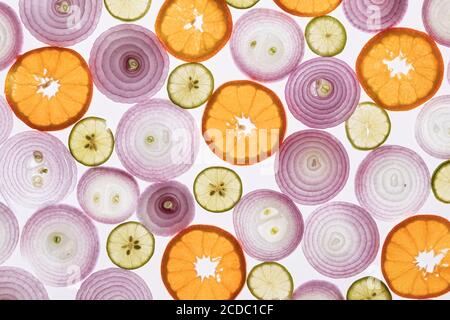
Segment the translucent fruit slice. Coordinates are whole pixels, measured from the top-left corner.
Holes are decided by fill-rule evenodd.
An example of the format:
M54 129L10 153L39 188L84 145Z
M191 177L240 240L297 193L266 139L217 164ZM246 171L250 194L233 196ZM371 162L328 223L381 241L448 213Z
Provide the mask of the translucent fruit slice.
M194 195L199 205L208 211L217 213L229 211L238 203L241 198L243 189L241 180L237 173L230 169L222 167L212 167L204 170L198 175L194 183Z
M155 241L154 236L141 224L137 222L127 222L118 226L113 230L111 232L107 240L107 253L112 262L116 265L121 268L130 270L139 268L145 265L150 260L154 253Z
M77 161L86 166L98 166L106 162L111 156L114 149L114 137L110 129L107 127L106 120L95 117L90 117L82 120L75 125L72 130L69 137L69 148L72 155Z
M109 13L114 17L120 20L127 22L132 22L140 19L146 15L150 8L151 4L151 0L104 0L105 6Z
M314 17L326 15L338 7L342 0L273 0L277 5L284 10L294 15L305 17Z
M347 122L345 126L348 139L355 148L361 150L372 150L382 145L386 141L390 134L391 128L391 124L389 116L387 112L373 103L368 102L364 103L361 103Z
M352 284L348 290L347 295L347 300L392 300L392 296L387 286L380 280L376 278L372 277L366 277L356 281Z
M367 93L377 105L386 109L396 111L406 111L421 105L433 97L441 85L443 79L444 67L442 56L436 44L431 37L424 33L416 30L405 28L392 28L378 34L369 41L362 50L357 60L356 67L357 74L361 84Z
M166 0L159 11L155 26L156 34L170 53L177 58L189 62L200 62L208 59L213 56L224 47L231 35L232 27L232 18L226 1L208 0Z
M247 9L253 7L257 2L258 4L259 0L226 0L227 3L231 6L238 9Z
M450 204L450 161L447 161L439 166L434 173L432 179L432 187L435 197L440 201L444 203Z
M413 299L427 299L446 294L450 289L450 221L443 217L432 215L419 215L405 220L396 226L388 235L385 241L382 252L382 271L385 279L390 289L400 296Z
M267 262L258 265L253 268L249 274L247 281L247 284L250 291L257 299L264 300L286 300L292 297L294 286L292 276L286 268L280 264L273 262Z
M173 238L167 246L162 259L161 268L162 279L168 291L174 299L185 300L230 300L235 298L245 285L246 267L244 254L237 240L230 234L224 230L213 226L197 225L186 229Z
M283 105L277 95L269 89L257 83L250 81L231 81L218 88L209 100L203 116L202 124L203 136L212 151L218 156L229 163L239 165L249 165L257 163L266 159L278 151L279 146L284 138L286 127L286 117Z
M93 91L93 85L89 68L85 61L78 53L71 49L55 47L45 47L27 52L18 58L7 74L5 85L5 94L8 102L15 114L30 127L42 131L60 130L68 127L77 122L86 112L90 104Z
M188 109L196 108L204 104L209 99L213 92L214 88L214 79L212 74L204 65L197 63L188 63L179 66L173 70L168 79L168 91L169 97L173 103L183 108Z
M333 17L329 16L320 16L322 17L317 17L311 20L306 27L305 33L305 37L308 45L311 50L318 55L326 57L335 56L343 51L347 42L347 36L345 28L340 21Z

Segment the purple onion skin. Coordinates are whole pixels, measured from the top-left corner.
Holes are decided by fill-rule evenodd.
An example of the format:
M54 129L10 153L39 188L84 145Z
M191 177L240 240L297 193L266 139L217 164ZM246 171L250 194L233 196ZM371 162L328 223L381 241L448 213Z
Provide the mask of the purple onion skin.
M0 267L0 300L49 300L48 294L42 283L30 273L22 269L13 267Z
M20 53L22 49L23 45L23 32L22 27L17 14L11 7L4 3L0 1L0 14L8 16L11 21L14 30L14 34L11 35L14 37L14 47L8 56L3 59L0 59L0 70L7 68L16 58Z
M292 300L306 300L302 297L305 295L312 294L320 295L323 297L319 300L346 300L342 294L337 286L332 283L326 281L316 280L311 281L307 282L302 285L295 290L292 297Z

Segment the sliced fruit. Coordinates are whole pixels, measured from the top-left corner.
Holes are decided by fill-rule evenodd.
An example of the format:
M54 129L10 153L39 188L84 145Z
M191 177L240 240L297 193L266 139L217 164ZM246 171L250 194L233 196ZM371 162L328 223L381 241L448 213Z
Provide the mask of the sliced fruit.
M447 161L439 166L434 173L432 179L432 187L435 197L440 201L444 203L450 204L450 161Z
M415 299L427 299L440 296L450 291L450 221L442 217L431 215L420 215L405 220L396 226L388 235L385 241L382 252L382 270L385 280L392 291L403 297Z
M194 195L199 205L208 211L217 213L229 211L238 203L241 198L243 189L241 179L235 171L224 167L210 167L199 173L194 183Z
M98 166L106 162L111 156L114 149L114 137L110 129L107 127L106 120L95 117L90 117L82 120L75 125L72 130L69 137L69 148L72 155L77 161L86 166Z
M231 6L238 9L247 9L253 7L257 2L258 4L259 0L226 0L227 3Z
M241 165L249 165L257 163L266 159L276 152L284 138L286 127L286 116L282 103L275 93L260 84L250 81L231 81L218 88L208 102L203 117L202 124L203 136L213 152L222 159L232 164Z
M443 79L444 67L442 56L436 44L431 37L424 33L413 29L403 28L392 28L378 34L369 41L362 50L357 60L356 67L357 74L361 84L367 93L377 105L386 109L396 111L406 111L417 107L432 98L440 87Z
M249 274L247 281L247 285L250 291L257 299L264 300L286 300L291 298L293 293L294 287L292 276L286 268L280 264L273 262L268 262L257 265L253 268Z
M317 17L311 20L306 27L305 33L305 37L308 45L311 50L318 55L326 57L335 56L343 51L347 42L347 36L345 28L340 21L333 17L329 16L320 16L322 17Z
M188 109L196 108L204 104L211 96L214 90L214 79L212 74L204 65L197 63L188 63L179 66L173 70L169 77L167 86L169 97L173 103L183 108Z
M146 15L150 8L151 4L151 0L104 0L105 6L109 13L114 17L120 20L127 22L132 22L140 19Z
M170 53L177 58L189 62L200 62L208 59L213 56L224 47L231 35L232 27L232 18L228 6L225 1L209 0L166 0L159 11L155 26L156 34Z
M107 240L107 253L112 262L116 265L121 268L130 270L139 268L145 265L150 260L154 253L155 241L154 236L141 224L137 222L127 222L118 226L113 230L111 232Z
M391 128L391 124L389 116L387 112L373 103L368 102L359 104L352 116L346 122L345 128L347 136L350 142L356 149L365 151L368 150L372 150L382 145L386 141L390 134Z
M273 0L277 5L284 10L294 15L305 17L311 17L322 16L329 13L338 7L342 0Z
M173 238L167 246L162 259L161 268L162 279L168 291L174 299L185 300L224 300L235 299L244 286L246 274L246 266L244 254L237 240L230 234L224 230L213 226L197 225L186 229Z
M77 122L86 112L92 99L93 85L89 68L85 61L78 53L71 49L55 47L46 47L27 52L18 58L7 74L5 85L5 94L8 102L15 114L30 127L42 131L52 131L66 128Z
M352 284L348 290L347 295L347 300L392 300L392 296L387 286L380 280L376 278L372 277L366 277L356 281Z

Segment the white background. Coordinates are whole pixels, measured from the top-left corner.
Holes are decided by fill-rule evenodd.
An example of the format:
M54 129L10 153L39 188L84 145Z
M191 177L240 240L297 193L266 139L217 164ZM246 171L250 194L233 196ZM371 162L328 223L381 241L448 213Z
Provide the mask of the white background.
M316 279L328 280L338 285L344 295L352 282L364 276L372 275L382 279L380 268L380 255L366 271L353 278L338 280L327 279L314 270L306 260L300 246L289 257L280 261L291 272L296 287L309 280ZM406 113L390 113L392 124L392 132L387 143L401 145L417 151L425 160L431 172L443 161L431 157L421 150L414 138L414 123L420 108ZM257 189L266 188L279 191L274 179L273 158L263 163L250 167L234 167L242 179L244 186L244 194ZM160 276L160 261L165 248L170 238L156 237L156 251L149 263L135 272L145 279L152 292L155 299L171 299L164 286ZM247 78L235 67L228 44L223 50L204 64L213 72L217 87L227 81ZM95 89L92 104L86 116L98 116L108 120L108 124L114 132L122 115L130 105L116 103L108 99ZM353 67L357 56L363 46L372 36L353 28L345 18L341 6L330 14L338 19L345 25L348 35L348 43L343 53L337 56ZM335 200L356 203L353 180L359 164L368 153L354 150L346 138L344 125L328 130L343 142L351 158L351 170L349 180L345 188ZM177 179L191 188L195 176L204 168L215 165L226 165L223 161L214 156L202 140L199 157L191 170ZM104 7L100 22L96 30L88 39L73 47L88 61L91 48L95 40L102 32L122 22L111 17ZM211 214L197 206L195 224L213 224L234 233L232 222L232 212L221 214ZM406 16L400 25L424 31L421 16L422 1L412 0ZM108 258L105 248L107 236L114 226L96 224L100 235L101 247L100 255L95 271L114 266ZM439 203L430 193L429 199L420 213L441 215L450 219L450 206ZM153 0L149 13L137 23L153 31L157 13L164 0ZM78 287L62 288L46 287L51 299L74 299ZM21 256L18 246L13 256L2 265L21 267L31 271L30 265ZM46 45L36 40L24 27L25 36L23 52ZM288 135L307 128L291 116L286 108L288 115ZM13 207L21 228L34 211ZM277 93L284 103L284 87L287 80L265 84ZM382 244L387 233L396 223L383 223L377 220ZM282 11L270 0L262 0L254 7L259 8L271 8ZM53 134L66 144L70 128ZM20 121L15 118L14 133L24 131L29 129ZM189 112L194 116L199 127L204 107ZM449 94L450 89L446 76L438 95ZM122 167L115 152L106 166ZM316 207L299 206L305 220ZM446 67L450 56L450 48L440 46ZM75 191L63 202L78 207ZM234 22L248 10L231 9ZM254 299L245 286L238 299ZM303 30L310 19L294 17ZM304 61L316 57L306 45ZM248 271L259 262L247 257L247 267ZM171 56L170 70L182 63ZM5 0L9 4L18 12L18 0ZM154 97L167 98L165 87ZM78 165L78 178L86 171L85 167ZM0 82L3 84L7 70L0 72ZM141 191L148 187L148 183L140 181ZM369 101L363 91L362 101ZM440 298L450 298L450 293Z

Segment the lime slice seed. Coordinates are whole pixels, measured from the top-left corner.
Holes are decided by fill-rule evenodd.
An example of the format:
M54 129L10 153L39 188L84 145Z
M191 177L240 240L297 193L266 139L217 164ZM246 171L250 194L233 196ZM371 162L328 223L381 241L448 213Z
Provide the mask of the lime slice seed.
M151 4L151 0L104 0L105 6L109 12L113 17L126 22L132 22L140 19L146 15L150 8Z
M294 286L292 276L286 268L280 264L273 262L265 262L254 267L250 272L247 281L247 285L252 295L261 300L286 300L292 297Z
M354 282L350 287L347 293L347 300L392 300L392 296L387 286L380 280L376 278L372 277L365 277Z
M345 28L340 21L333 17L329 16L320 16L312 19L308 24L305 31L305 38L310 49L319 56L329 57L334 56L342 52L346 46L347 36Z

